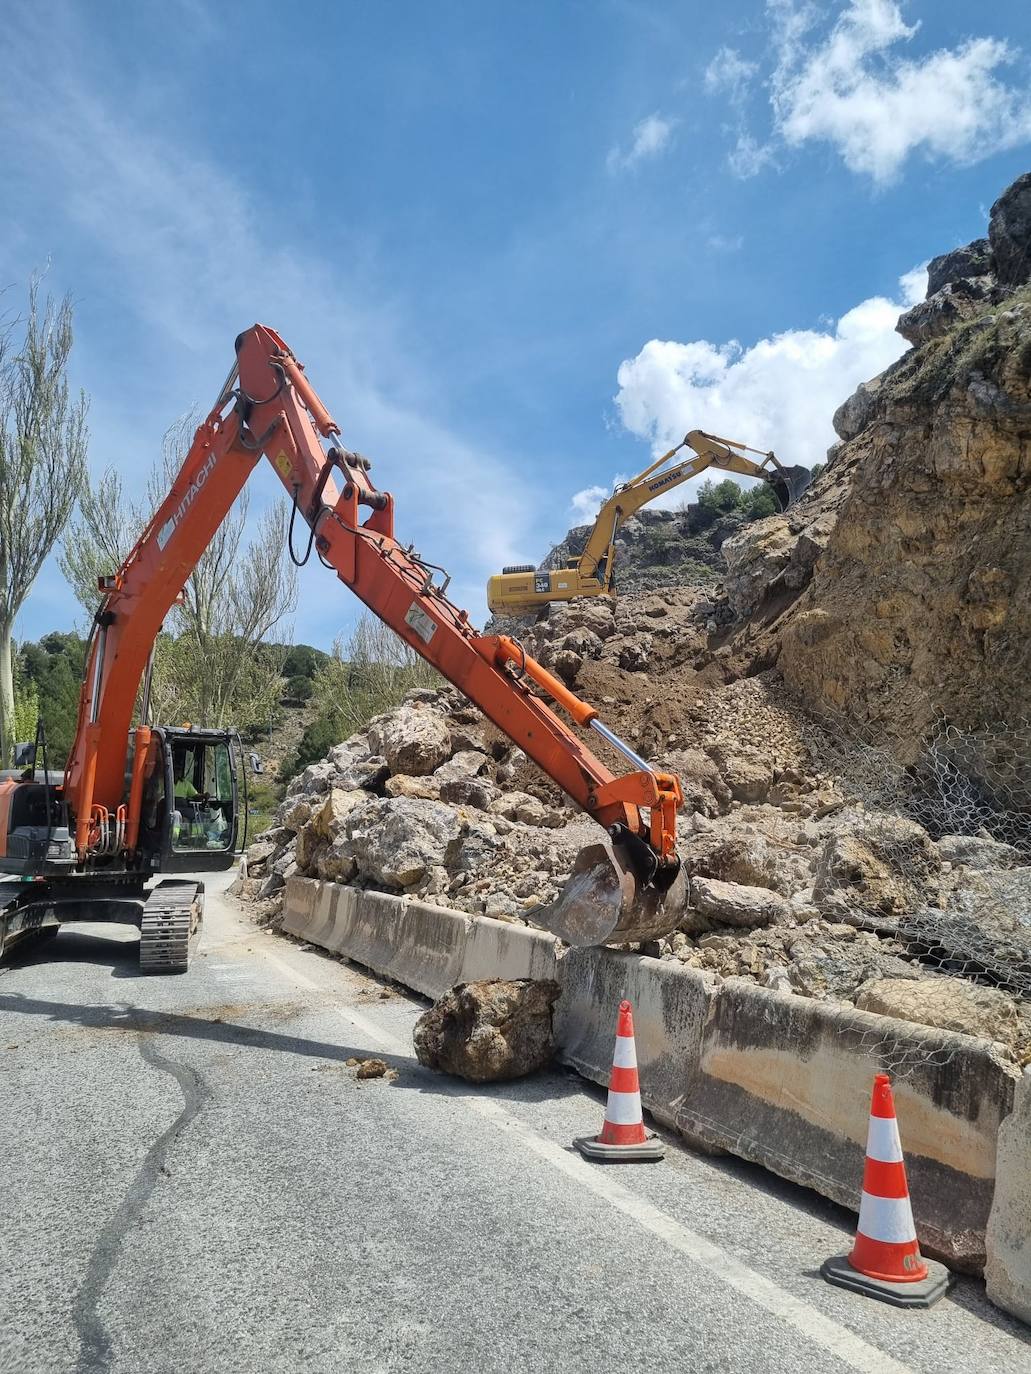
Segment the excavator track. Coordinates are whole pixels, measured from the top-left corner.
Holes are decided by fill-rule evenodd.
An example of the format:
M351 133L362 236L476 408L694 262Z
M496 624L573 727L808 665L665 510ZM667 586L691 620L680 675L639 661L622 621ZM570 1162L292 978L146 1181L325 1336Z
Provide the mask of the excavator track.
M150 894L145 903L142 914L139 959L140 970L144 973L165 974L186 972L199 939L203 917L204 885L193 881L167 880L160 883Z

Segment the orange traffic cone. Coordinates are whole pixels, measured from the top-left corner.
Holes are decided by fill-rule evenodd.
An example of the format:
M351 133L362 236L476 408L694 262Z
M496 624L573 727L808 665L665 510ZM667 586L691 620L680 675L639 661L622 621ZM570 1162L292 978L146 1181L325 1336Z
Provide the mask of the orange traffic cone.
M585 1157L597 1160L630 1162L662 1160L665 1153L665 1144L644 1127L639 1084L631 1004L625 1000L620 1003L612 1070L602 1131L598 1136L574 1139L574 1145Z
M887 1074L878 1074L874 1080L861 1202L856 1238L850 1255L826 1259L820 1271L829 1282L902 1307L929 1307L945 1293L953 1278L945 1266L922 1258L917 1240L890 1081Z

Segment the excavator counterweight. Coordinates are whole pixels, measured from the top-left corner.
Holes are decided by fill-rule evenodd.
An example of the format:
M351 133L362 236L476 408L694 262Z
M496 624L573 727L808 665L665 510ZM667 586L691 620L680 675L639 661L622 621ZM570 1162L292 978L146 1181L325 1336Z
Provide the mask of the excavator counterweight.
M673 928L683 905L683 881L676 845L676 814L684 799L678 778L652 768L511 638L480 635L446 595L448 576L394 537L394 497L374 487L368 460L344 447L338 426L309 383L302 366L275 331L259 323L236 338L236 363L206 420L199 428L170 491L117 572L100 580L103 598L90 639L75 736L62 780L30 775L0 779L0 872L19 875L15 893L0 883L0 956L7 942L72 919L130 920L141 927L141 967L171 973L186 969L203 911L203 885L192 878L146 886L155 873L227 868L237 850L243 753L233 732L170 729L147 722L151 652L165 617L260 458L266 457L290 496L294 514L308 526L307 550L294 561L305 563L312 552L394 632L460 690L608 833L580 859L565 892L537 918L573 943L624 942ZM632 772L614 774L573 728L591 731L631 762ZM133 724L141 680L144 685L141 717Z

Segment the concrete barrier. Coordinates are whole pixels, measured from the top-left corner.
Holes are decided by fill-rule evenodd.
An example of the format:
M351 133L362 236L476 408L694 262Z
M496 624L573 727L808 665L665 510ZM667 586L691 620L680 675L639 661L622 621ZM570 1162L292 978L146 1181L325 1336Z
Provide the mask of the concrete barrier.
M551 934L485 917L469 917L469 936L463 959L461 980L465 982L494 977L509 979L533 978L538 979L557 979L560 944Z
M993 1303L1026 1322L1031 1323L1031 1166L1031 1067L1024 1072L1015 1094L1014 1111L1000 1127L998 1146L996 1187L986 1235L987 1253L985 1276L987 1294Z
M557 977L563 989L555 1014L559 1058L601 1086L609 1081L617 1004L626 996L634 1006L643 1103L654 1116L696 1146L735 1154L857 1210L861 1186L872 1075L906 1064L893 1078L918 1234L924 1249L958 1268L977 1271L985 1262L985 1231L992 1202L1000 1125L1011 1112L1019 1071L987 1042L760 987L743 978L718 982L709 974L665 961L604 949L562 950L551 935L394 896L292 878L287 882L285 928L434 998L457 983L484 977ZM1017 1201L997 1229L1021 1240L1031 1232L1025 1201ZM1000 1238L996 1287L1004 1289L1005 1244ZM1021 1146L1010 1143L1008 1159L1017 1159ZM1027 1199L1013 1181L1013 1198Z
M359 894L356 890L334 884L323 884L309 879L293 878L288 881L292 890L284 904L283 930L334 952L340 952L350 941L350 929L356 913Z
M924 1248L956 1268L977 1272L985 1262L985 1231L994 1190L997 1138L1001 1121L1011 1112L1017 1072L988 1042L759 987L747 980L732 978L721 985L702 1039L699 1068L676 1121L680 1133L691 1142L731 1151L857 1211L862 1180L871 1083L875 1072L891 1072L918 1235Z
M518 978L556 978L559 943L549 934L485 917L477 917L400 896L293 877L286 884L283 927L288 933L315 943L434 999L458 983L489 977Z
M463 913L407 899L365 892L360 897L361 920L388 927L384 911L394 910L394 949L380 964L356 955L351 956L424 995L436 999L458 982L468 981L463 972L471 919Z
M714 976L673 962L599 949L568 949L561 961L562 995L556 1008L555 1035L560 1059L594 1082L606 1087L611 1071L618 1003L625 997L632 1002L642 1099L656 1120L675 1128L686 1096L691 1092L698 1072L703 1034L717 994Z

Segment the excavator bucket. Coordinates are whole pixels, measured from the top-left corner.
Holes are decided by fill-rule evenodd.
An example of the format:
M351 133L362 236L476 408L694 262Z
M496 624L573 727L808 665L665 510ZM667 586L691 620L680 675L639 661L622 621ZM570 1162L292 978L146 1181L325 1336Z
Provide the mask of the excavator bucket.
M768 479L783 512L796 503L812 483L812 473L808 468L798 465L775 470L772 476Z
M554 903L533 914L537 923L571 945L586 946L644 941L668 934L680 923L687 901L687 880L682 868L670 887L663 890L650 884L642 884L621 846L604 842L588 846L579 853L568 882Z

